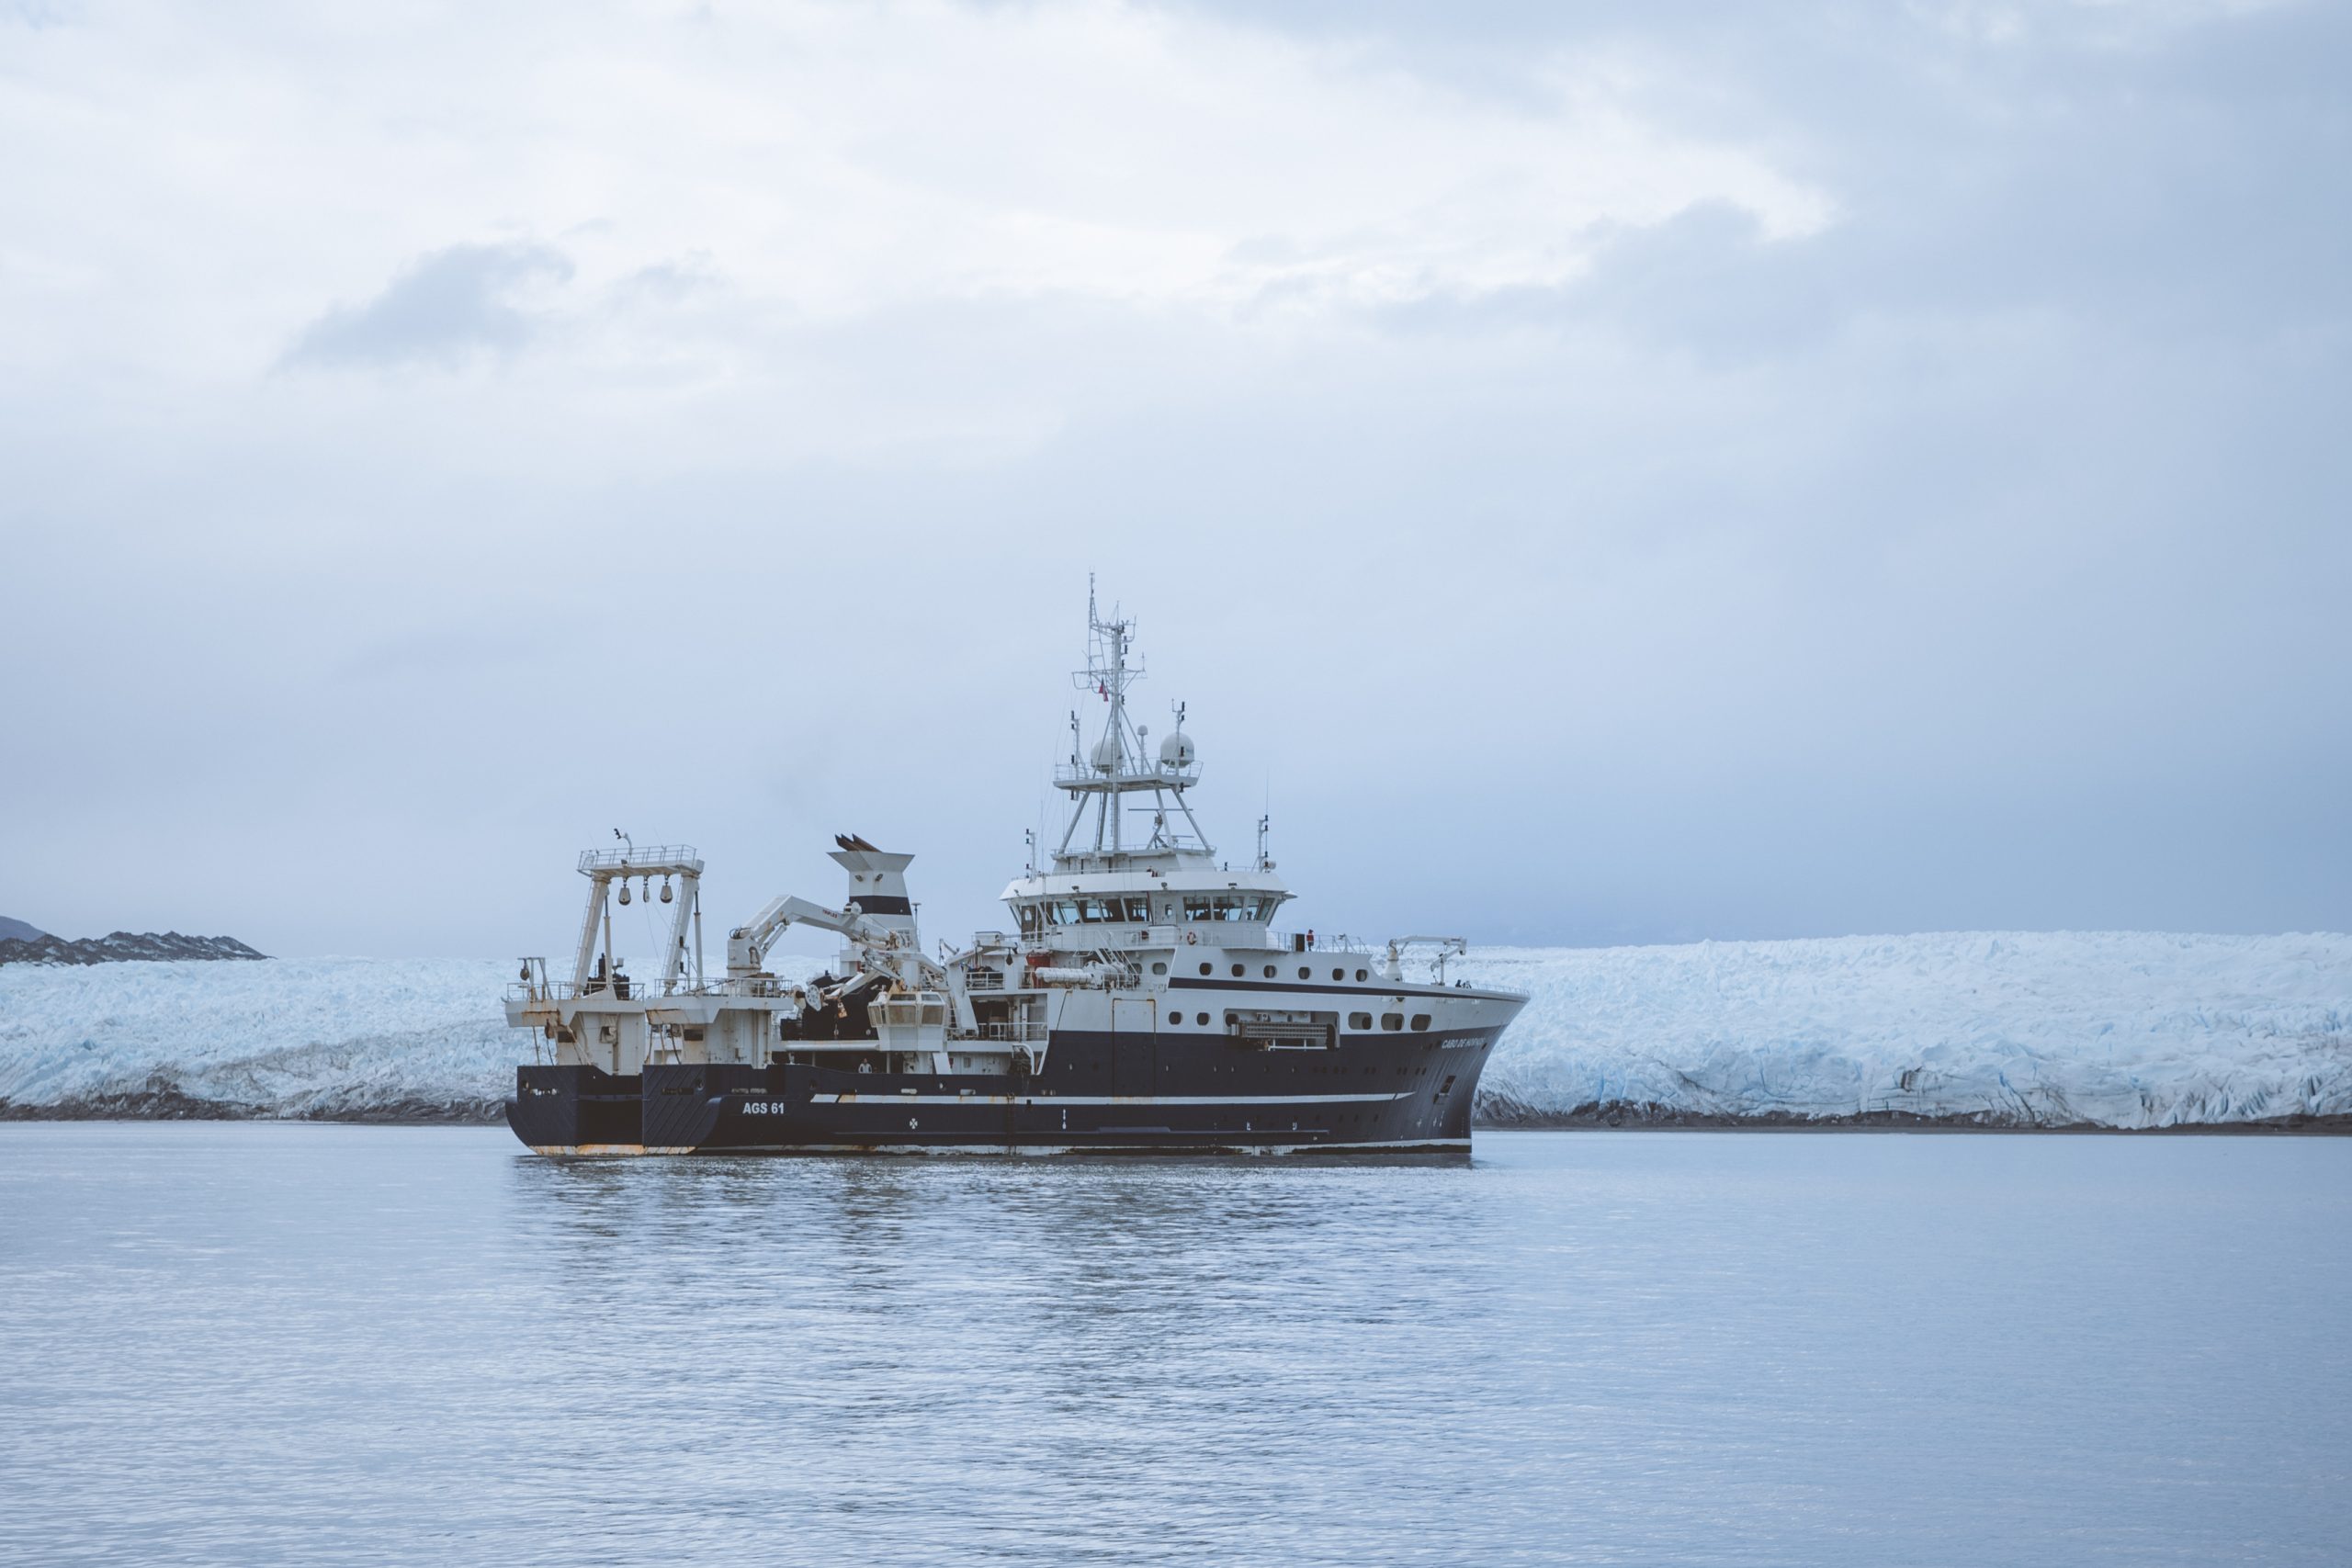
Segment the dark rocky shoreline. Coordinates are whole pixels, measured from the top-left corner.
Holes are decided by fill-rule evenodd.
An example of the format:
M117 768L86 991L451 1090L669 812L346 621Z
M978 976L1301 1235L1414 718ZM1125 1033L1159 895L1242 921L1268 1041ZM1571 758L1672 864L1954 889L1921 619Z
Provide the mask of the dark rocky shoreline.
M1483 1108L1472 1125L1478 1131L1542 1130L1651 1132L2031 1134L2123 1135L2352 1135L2352 1116L2293 1116L2245 1122L2191 1123L2155 1128L2114 1128L2093 1123L2041 1124L2003 1121L1988 1115L1938 1117L1887 1111L1828 1118L1805 1118L1777 1112L1744 1117L1696 1114L1660 1107L1592 1103L1564 1112L1542 1112L1514 1104ZM441 1101L403 1100L360 1110L334 1109L289 1116L256 1105L201 1099L157 1081L140 1089L49 1105L0 1102L0 1122L126 1121L266 1121L374 1125L503 1126L503 1102L495 1099Z
M103 938L69 941L46 934L26 940L0 940L0 964L23 963L86 966L113 962L209 960L233 961L265 960L269 956L229 936L189 936L175 931L138 933L117 931Z
M1491 1100L1483 1095L1473 1126L1497 1130L1576 1130L1807 1132L1816 1131L2018 1134L2048 1133L2138 1134L2197 1134L2352 1135L2352 1115L2296 1115L2218 1122L2197 1122L2149 1128L2115 1127L2091 1122L2036 1122L1992 1111L1937 1116L1889 1110L1827 1117L1810 1117L1775 1111L1743 1116L1712 1114L1652 1104L1589 1102L1566 1111L1538 1110L1498 1097Z
M264 1121L314 1123L503 1126L503 1104L500 1100L432 1101L395 1101L360 1111L335 1110L309 1114L287 1115L252 1104L200 1099L171 1087L157 1087L52 1104L22 1104L0 1100L0 1122L62 1122L179 1121L235 1122Z

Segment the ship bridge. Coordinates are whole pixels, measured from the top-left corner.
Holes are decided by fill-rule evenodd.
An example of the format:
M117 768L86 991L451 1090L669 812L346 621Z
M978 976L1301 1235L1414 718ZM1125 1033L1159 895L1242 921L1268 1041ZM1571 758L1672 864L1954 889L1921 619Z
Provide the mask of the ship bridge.
M1265 819L1260 820L1257 855L1245 870L1219 863L1185 795L1201 779L1198 748L1184 730L1185 705L1172 704L1174 723L1155 747L1148 728L1134 722L1129 694L1148 672L1132 656L1135 624L1115 612L1106 620L1090 591L1088 663L1072 676L1073 685L1100 705L1100 718L1091 726L1075 708L1069 715L1071 752L1055 771L1054 784L1070 796L1069 817L1046 870L1033 866L1002 892L1024 939L1043 946L1069 947L1267 944L1276 911L1291 897L1265 852Z

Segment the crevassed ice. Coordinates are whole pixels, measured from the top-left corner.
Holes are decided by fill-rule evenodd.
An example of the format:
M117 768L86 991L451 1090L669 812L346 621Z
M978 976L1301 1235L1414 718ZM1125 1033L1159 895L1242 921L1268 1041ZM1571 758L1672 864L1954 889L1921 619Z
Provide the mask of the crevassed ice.
M2352 1113L2352 938L2340 934L2245 937L2125 932L1973 932L1589 950L1486 950L1460 974L1528 991L1533 998L1490 1065L1483 1085L1488 1113L1554 1112L1589 1105L1653 1106L1702 1115L1839 1117L1889 1111L2031 1125L2094 1124L2132 1128Z
M1529 991L1532 999L1491 1059L1480 1097L1487 1114L1507 1118L1620 1106L1705 1115L1835 1118L1890 1111L2015 1123L2143 1127L2352 1113L2352 935L2220 936L2147 933L1945 933L1626 949L1482 949L1452 974ZM322 958L251 963L127 963L80 968L0 965L0 1098L22 1109L84 1109L162 1094L283 1117L492 1114L531 1044L498 1016L512 961Z

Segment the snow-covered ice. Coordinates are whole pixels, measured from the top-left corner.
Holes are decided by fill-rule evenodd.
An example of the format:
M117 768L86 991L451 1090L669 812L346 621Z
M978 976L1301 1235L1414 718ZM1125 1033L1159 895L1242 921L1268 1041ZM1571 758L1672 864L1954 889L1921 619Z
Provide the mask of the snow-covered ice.
M1814 1119L1897 1112L2018 1125L2093 1124L2135 1128L2352 1113L2352 938L2345 935L2225 936L2128 932L1974 932L1603 949L1484 950L1457 974L1528 991L1532 999L1496 1052L1481 1088L1487 1115L1555 1114L1584 1106L1656 1108L1686 1115Z
M514 1063L526 1058L528 1036L503 1024L500 999L514 971L511 961L325 958L250 962L128 962L85 967L0 965L0 1098L18 1108L105 1109L127 1099L133 1111L174 1096L284 1117L487 1116L510 1090Z
M1480 1099L1488 1116L1544 1118L1589 1110L1724 1117L1838 1118L1888 1111L2008 1123L2144 1127L2352 1114L2352 935L2236 937L2132 933L1951 933L1634 948L1480 950L1453 974L1529 991L1532 999L1495 1053ZM235 964L130 962L85 968L0 965L0 1099L20 1113L190 1109L287 1117L492 1116L531 1043L502 1023L499 1004L512 961L318 958Z

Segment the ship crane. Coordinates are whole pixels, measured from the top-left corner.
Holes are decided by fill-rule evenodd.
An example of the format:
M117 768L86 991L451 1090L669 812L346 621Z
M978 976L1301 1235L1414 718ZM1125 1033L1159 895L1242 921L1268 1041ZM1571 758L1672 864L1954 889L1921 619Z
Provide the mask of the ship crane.
M1407 952L1416 947L1433 947L1435 974L1439 984L1443 985L1445 966L1448 960L1466 956L1466 939L1459 936L1410 935L1395 938L1387 943L1385 959L1387 978L1393 982L1402 982L1402 962Z
M959 973L925 956L902 931L888 928L865 916L854 900L846 908L833 909L789 894L772 900L752 921L730 931L729 941L729 973L730 979L747 979L763 973L767 947L788 927L797 924L836 933L850 944L867 974L826 994L829 1000L885 977L908 991L943 991L954 1004L958 1029L976 1032L977 1021Z

